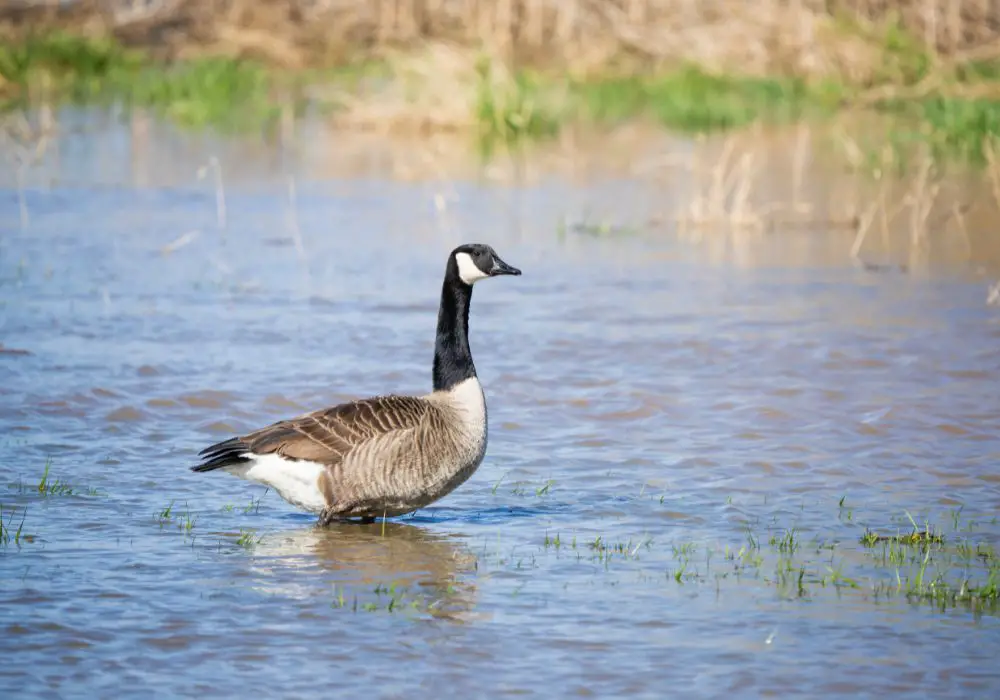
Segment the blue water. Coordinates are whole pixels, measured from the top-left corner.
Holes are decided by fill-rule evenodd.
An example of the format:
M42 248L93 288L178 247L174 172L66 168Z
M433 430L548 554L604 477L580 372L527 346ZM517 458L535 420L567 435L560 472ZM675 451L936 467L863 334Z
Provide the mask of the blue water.
M346 696L397 697L443 691L456 696L876 696L993 697L1000 687L998 616L990 605L906 595L921 569L943 589L986 585L1000 549L1000 319L980 280L950 268L909 275L867 273L828 253L850 243L820 232L758 238L750 255L718 255L718 248L642 224L649 186L620 179L581 183L556 175L512 186L481 177L401 179L375 155L324 168L307 138L297 161L244 141L189 135L156 124L142 149L125 122L69 111L60 123L73 125L29 174L23 216L13 179L5 175L0 201L0 497L10 540L0 547L0 697ZM224 474L190 473L198 449L237 432L358 395L428 390L436 308L447 251L462 241L486 241L525 275L477 285L472 311L472 346L490 411L490 451L474 477L444 501L391 523L320 529L273 494ZM912 531L910 519L944 533L944 543L905 549L901 565L859 543L867 527L883 535ZM591 209L634 226L629 234L590 236L560 223ZM214 154L223 166L224 218L211 172L196 175ZM37 490L45 468L73 492ZM796 546L779 545L791 528Z

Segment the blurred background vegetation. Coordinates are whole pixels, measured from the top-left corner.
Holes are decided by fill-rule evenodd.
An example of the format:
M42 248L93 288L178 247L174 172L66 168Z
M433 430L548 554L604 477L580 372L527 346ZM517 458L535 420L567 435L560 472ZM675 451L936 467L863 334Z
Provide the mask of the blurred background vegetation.
M633 119L691 132L731 129L753 123L827 119L857 113L890 115L893 125L884 136L899 145L921 143L940 157L985 165L1000 118L1000 4L986 0L261 0L7 0L0 8L0 99L7 110L42 100L111 101L153 108L183 124L239 129L278 119L283 105L293 104L296 111L321 107L340 125L377 130L466 130L503 139L551 136L570 124L606 125Z

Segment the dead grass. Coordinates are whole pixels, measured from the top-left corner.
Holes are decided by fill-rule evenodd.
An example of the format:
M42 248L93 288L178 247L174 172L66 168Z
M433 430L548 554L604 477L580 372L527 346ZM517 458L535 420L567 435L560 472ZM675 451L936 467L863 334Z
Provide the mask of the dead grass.
M43 159L56 132L52 110L48 107L39 110L38 118L33 122L20 112L0 113L0 154L15 174L20 224L23 230L29 224L29 215L25 195L25 175L32 167Z
M253 114L253 126L274 119L274 102L306 90L338 106L338 125L382 132L476 131L503 136L550 135L571 119L606 120L655 114L666 127L699 131L736 128L765 119L788 121L850 108L891 110L913 123L930 125L923 135L941 150L979 161L983 134L1000 129L1000 112L993 107L1000 80L1000 5L986 0L758 0L252 0L71 0L10 5L0 8L0 72L26 100L36 95L37 77L77 70L76 88L143 99L193 124L215 123ZM311 69L335 66L385 66L388 76L351 71L352 77ZM180 69L157 72L158 58L187 61ZM206 56L260 59L254 62L200 60ZM31 33L62 39L17 43ZM704 201L692 218L711 216ZM291 70L265 71L259 62ZM121 51L122 45L141 48L140 52Z
M566 104L565 90L553 85L543 92L533 93L498 56L483 51L475 52L445 43L432 43L410 52L392 51L387 57L390 74L369 92L359 95L355 89L325 88L312 95L340 107L333 118L338 126L388 132L426 132L478 130L501 135L522 132L536 132L555 125Z
M63 4L48 2L10 4L0 10L0 35L15 36L45 28L66 28L93 36L114 36L127 44L151 49L166 57L182 58L197 54L252 56L289 68L329 64L422 45L427 42L447 42L477 49L485 48L518 64L530 63L566 66L579 73L612 69L659 68L665 64L694 63L707 70L758 75L789 74L814 77L832 74L864 83L882 69L883 27L897 23L941 54L989 50L1000 42L1000 5L989 0L763 0L744 2L737 0L155 0L71 0Z
M958 266L992 276L1000 267L1000 242L994 223L1000 215L1000 140L989 147L990 177L944 168L925 145L908 154L905 168L899 166L900 153L888 147L874 158L857 158L861 147L848 136L858 125L847 128L797 126L775 130L760 126L723 136L701 139L682 157L667 145L663 153L636 160L635 173L656 179L663 204L652 216L650 226L675 229L686 239L743 250L774 250L775 241L788 241L787 256L798 246L829 245L829 253L871 272L916 273L933 265ZM987 296L992 304L1000 300L1000 285L989 286ZM809 232L829 234L816 239Z

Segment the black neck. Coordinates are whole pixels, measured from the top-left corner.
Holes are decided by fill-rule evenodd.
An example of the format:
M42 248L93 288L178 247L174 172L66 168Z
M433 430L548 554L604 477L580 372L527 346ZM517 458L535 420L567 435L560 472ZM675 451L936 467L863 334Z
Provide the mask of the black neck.
M438 320L433 367L433 390L448 390L465 380L476 376L468 339L468 318L472 291L472 287L461 280L454 258L450 258L448 264L443 285Z

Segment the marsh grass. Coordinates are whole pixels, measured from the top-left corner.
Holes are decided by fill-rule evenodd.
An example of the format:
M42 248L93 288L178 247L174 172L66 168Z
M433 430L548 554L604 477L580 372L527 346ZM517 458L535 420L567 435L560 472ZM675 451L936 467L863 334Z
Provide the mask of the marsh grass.
M594 552L597 560L606 566L613 558L630 559L637 559L641 549L649 549L653 543L652 538L647 537L634 542L632 539L607 542L602 535L598 535L594 540L588 543L588 548Z
M15 522L15 518L17 509L9 507L5 518L4 507L0 503L0 546L7 548L11 543L20 548L22 542L28 541L28 536L25 535L23 530L27 511L26 507L21 509L21 517L19 522Z
M248 551L253 551L256 547L263 539L263 535L257 535L256 530L250 529L240 528L239 534L235 541L238 546Z
M554 479L548 479L543 485L536 488L535 491L535 495L540 497L548 494L552 486L556 483Z
M161 529L168 525L175 525L177 529L181 531L186 535L191 535L195 527L198 518L192 514L186 502L185 503L185 509L183 513L177 513L174 508L174 501L171 501L166 507L154 515L154 520L159 524Z
M381 66L382 78L360 95L350 86L335 85L322 93L322 100L332 106L334 122L342 127L382 131L420 133L435 131L466 131L477 135L484 149L489 149L494 141L506 142L527 137L543 137L555 135L568 115L564 87L544 79L534 72L513 70L496 54L485 51L474 51L435 42L410 53L392 52Z
M173 509L174 501L171 501L164 509L154 516L154 519L158 522L162 524L170 522L173 520Z
M672 130L695 134L738 129L753 124L827 121L843 113L872 112L892 117L895 127L885 132L886 143L902 155L925 143L937 159L958 159L984 166L983 142L1000 131L1000 62L974 61L959 55L946 62L893 23L877 31L867 30L864 40L872 51L871 65L862 78L839 74L823 75L741 72L735 65L723 71L695 61L666 62L653 69L571 75L542 68L512 67L502 53L487 49L476 51L432 42L405 53L395 52L387 60L389 70L381 88L363 97L343 98L338 114L339 124L388 131L469 130L488 140L552 137L568 124L611 126L638 118L653 121ZM863 33L854 26L848 32Z
M363 589L342 584L333 584L330 606L335 609L357 613L380 613L409 616L441 616L448 617L454 612L452 603L460 603L459 591L454 583L444 583L434 586L432 591L424 590L422 586L414 586L404 581L393 580L386 582L379 582L369 589Z
M943 535L931 532L913 531L908 533L889 535L879 534L867 529L860 539L863 545L870 547L881 542L894 542L912 545L933 542L939 543L943 542Z
M687 152L681 155L665 137L661 146L624 167L631 175L651 181L665 193L661 200L653 200L644 221L617 224L593 216L588 226L612 231L636 226L646 231L661 229L720 251L723 241L734 246L730 254L748 255L759 242L767 249L774 233L788 234L796 242L800 232L819 231L834 233L845 259L866 272L909 274L937 264L981 264L998 255L993 223L1000 212L1000 139L992 138L984 146L986 173L940 162L927 144L918 144L905 154L880 141L878 135L891 130L891 122L851 121L826 127L801 124L784 128L751 127L744 132L694 140ZM646 130L623 130L625 144ZM560 226L562 235L593 235ZM987 303L995 303L991 286L986 286ZM878 149L877 156L870 156L870 148Z
M47 460L45 464L42 476L37 486L37 492L43 496L71 496L77 492L71 485L56 478L52 478L50 474L51 460Z
M0 69L10 102L57 98L110 101L152 108L185 125L243 129L275 124L290 103L299 112L306 101L330 110L340 126L385 131L468 130L488 153L494 142L553 137L568 124L610 125L642 117L690 134L736 129L752 124L824 119L847 111L870 110L894 116L899 126L886 134L895 148L924 142L938 158L955 156L983 166L983 140L1000 131L1000 56L955 41L931 42L919 16L886 14L884 6L857 6L847 13L812 3L766 1L751 13L744 7L720 14L669 1L632 3L624 14L616 2L597 2L570 12L514 2L506 21L481 2L461 9L451 2L409 8L424 20L410 26L402 9L376 13L376 21L358 24L358 8L329 9L301 25L289 26L288 14L270 3L246 16L268 24L241 29L207 10L184 20L214 27L219 35L211 50L186 50L168 62L152 56L158 40L132 38L135 48L126 48L110 34L81 37L60 23L0 43ZM320 49L313 60L285 58L334 41L343 43L339 50ZM315 33L335 16L337 29L328 38ZM172 16L169 11L144 28L149 31ZM174 13L195 12L184 3ZM303 37L278 39L280 31ZM596 32L588 44L581 38Z
M10 490L24 496L32 496L36 495L42 498L71 497L107 497L107 493L96 487L77 487L52 475L51 470L52 463L51 459L47 459L43 468L43 472L37 483L31 482L25 482L23 478L19 476L18 481L7 484Z
M413 53L393 54L387 61L386 77L362 97L344 90L333 90L322 93L333 108L335 122L340 126L375 130L414 132L467 130L479 137L488 153L492 142L552 137L570 123L606 126L637 119L649 119L671 129L691 133L702 133L737 128L762 121L784 123L807 116L832 115L840 94L836 86L811 87L801 79L712 74L696 66L682 66L655 73L618 76L571 78L550 71L508 67L502 56L484 51L476 52L441 44L430 44Z
M812 90L801 79L712 74L696 66L685 66L675 71L658 75L605 78L578 81L571 83L571 93L577 98L581 114L598 123L620 121L646 115L668 127L689 132L703 132L741 127L763 120L781 122L792 121L811 112L827 113L834 105L822 90Z
M47 34L31 34L17 42L0 41L0 73L9 87L5 100L7 109L36 102L67 100L80 103L123 103L126 107L149 107L180 124L195 127L211 126L231 130L243 130L273 123L282 107L272 92L281 84L295 84L294 78L281 76L256 61L207 56L170 64L159 63L142 51L125 48L113 40L85 37L60 31Z
M522 497L543 497L548 495L553 487L557 482L553 479L549 479L539 485L535 486L533 481L516 481L511 484L511 495ZM494 485L491 493L496 494L497 490L507 474L503 474L500 478Z
M585 219L572 221L562 218L559 222L557 228L557 235L562 239L568 234L572 234L598 238L631 236L639 234L640 230L638 227L607 220L608 219L593 220Z
M248 503L240 508L240 509L244 515L255 514L259 513L260 505L263 498L269 492L269 488L266 488L262 495L259 497L250 496ZM238 508L235 504L227 504L221 509L225 512L233 513Z
M921 527L907 511L899 520L910 524L911 530L894 536L875 535L871 529L854 541L808 533L796 525L783 527L775 516L767 518L771 525L764 526L761 516L750 516L743 524L743 540L734 543L675 540L658 542L647 536L633 538L602 534L587 537L578 547L576 535L546 532L541 542L540 556L592 561L604 572L633 573L643 580L665 581L675 585L712 585L721 593L723 586L754 584L771 588L782 599L816 599L831 593L856 596L877 603L897 600L934 605L937 609L963 608L978 613L1000 613L1000 559L991 543L966 537L978 528L977 520L963 517L960 508L950 514L953 537L945 537L944 529L925 522ZM839 530L858 528L853 522L838 516ZM846 496L837 503L841 514L847 509ZM532 559L525 553L520 554L521 561Z

